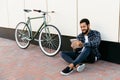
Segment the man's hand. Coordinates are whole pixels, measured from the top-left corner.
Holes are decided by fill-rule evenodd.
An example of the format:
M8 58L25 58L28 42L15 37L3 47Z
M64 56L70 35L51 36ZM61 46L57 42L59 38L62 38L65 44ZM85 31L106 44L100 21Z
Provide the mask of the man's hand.
M83 43L82 42L78 40L74 40L71 44L71 47L74 49L78 48L82 48L83 47Z

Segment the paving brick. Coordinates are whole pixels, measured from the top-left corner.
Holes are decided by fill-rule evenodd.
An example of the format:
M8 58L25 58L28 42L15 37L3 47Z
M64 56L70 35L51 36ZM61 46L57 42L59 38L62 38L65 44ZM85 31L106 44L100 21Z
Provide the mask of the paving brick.
M104 61L101 60L93 64L90 64L86 63L86 67L84 71L80 73L79 73L76 71L75 71L71 74L67 76L62 76L59 72L69 64L67 63L61 58L59 54L53 57L49 57L43 54L40 49L39 46L34 45L30 45L27 49L21 49L17 46L16 42L8 39L0 38L0 74L0 80L120 80L120 76L119 78L120 72L120 66L119 64L115 64L110 62Z

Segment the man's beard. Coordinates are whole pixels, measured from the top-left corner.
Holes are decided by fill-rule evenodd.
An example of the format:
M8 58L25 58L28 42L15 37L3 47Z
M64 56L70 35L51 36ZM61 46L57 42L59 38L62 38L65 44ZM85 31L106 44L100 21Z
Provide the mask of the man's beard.
M82 32L82 34L84 34L88 33L89 29L89 28L85 31L87 32Z

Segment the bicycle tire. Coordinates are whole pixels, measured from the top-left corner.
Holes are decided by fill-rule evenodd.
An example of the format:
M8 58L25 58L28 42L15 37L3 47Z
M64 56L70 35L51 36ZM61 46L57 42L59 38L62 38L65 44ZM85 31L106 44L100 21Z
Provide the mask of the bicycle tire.
M48 56L55 56L59 51L61 47L61 33L60 32L55 26L51 25L46 25L48 26L43 27L40 32L39 37L39 46L43 53Z
M18 23L15 29L15 39L18 46L23 49L27 48L29 46L30 42L27 38L30 38L31 33L30 35L30 30L28 26L25 22L21 22L19 23Z

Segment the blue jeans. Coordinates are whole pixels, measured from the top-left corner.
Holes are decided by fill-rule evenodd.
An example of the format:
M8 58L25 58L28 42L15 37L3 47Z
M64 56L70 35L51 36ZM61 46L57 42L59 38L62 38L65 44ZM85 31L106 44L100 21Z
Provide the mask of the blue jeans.
M61 52L61 57L66 61L69 63L73 63L75 67L78 63L79 64L83 62L88 62L92 63L95 62L95 56L92 52L91 54L91 48L89 47L85 47L83 51L81 52L71 52L65 51L67 52Z

